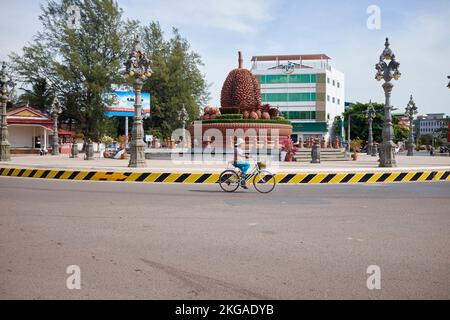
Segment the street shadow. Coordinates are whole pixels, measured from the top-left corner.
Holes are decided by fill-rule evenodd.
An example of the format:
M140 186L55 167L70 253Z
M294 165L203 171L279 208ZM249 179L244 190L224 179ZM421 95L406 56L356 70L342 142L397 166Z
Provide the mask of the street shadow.
M244 191L226 192L225 192L221 190L189 190L189 192L193 192L206 193L221 193L225 194L238 193L247 193Z

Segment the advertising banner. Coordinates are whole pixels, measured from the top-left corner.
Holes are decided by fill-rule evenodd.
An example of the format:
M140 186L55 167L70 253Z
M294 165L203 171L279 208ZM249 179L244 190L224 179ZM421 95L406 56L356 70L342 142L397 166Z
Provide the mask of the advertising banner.
M103 97L103 101L105 105L105 114L108 116L131 117L134 116L134 104L135 96L134 92L130 91L113 91L105 93ZM143 92L141 93L143 114L150 114L150 93Z

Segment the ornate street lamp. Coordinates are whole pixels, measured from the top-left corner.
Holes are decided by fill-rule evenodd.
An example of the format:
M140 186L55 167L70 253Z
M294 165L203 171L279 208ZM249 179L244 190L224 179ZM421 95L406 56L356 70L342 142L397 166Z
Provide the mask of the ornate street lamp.
M392 120L390 100L392 89L394 85L391 82L392 79L398 80L400 78L401 74L398 69L400 63L395 60L395 55L389 47L389 43L388 38L386 38L385 47L380 57L379 63L375 65L377 72L375 78L378 81L383 80L385 81L382 86L384 90L385 94L384 119L383 134L382 133L383 139L380 150L380 156L379 167L395 167L396 163L394 150L395 146L393 139L394 134Z
M372 129L373 120L376 116L376 112L370 100L368 106L368 107L365 113L365 117L368 119L369 129L368 141L367 150L367 155L376 156L376 148L375 144L373 140L373 127Z
M450 90L450 80L447 86ZM448 76L448 79L450 79L450 76Z
M406 111L405 114L409 119L409 133L407 149L407 156L413 156L414 143L413 138L413 121L414 117L417 113L417 108L413 99L412 94L408 103L406 107Z
M190 120L189 119L189 116L184 104L183 104L182 108L179 113L179 120L182 121L183 134L182 139L183 137L183 145L186 145L185 125L186 121Z
M143 81L147 78L151 76L152 72L149 66L150 62L143 50L138 37L136 37L133 51L129 55L128 59L125 64L126 69L125 76L127 78L131 78L135 94L135 105L134 103L135 112L132 131L132 140L130 144L130 154L129 167L146 167L145 156L145 151L146 145L144 141L144 134L142 116L142 109L141 92L143 85Z
M0 143L0 161L11 161L10 150L10 144L8 140L7 115L6 110L7 102L9 101L14 90L15 84L10 78L6 71L6 64L7 63L3 62L0 72L0 93L1 115ZM11 90L8 89L11 88Z
M53 136L52 151L52 155L59 155L59 146L58 125L58 117L62 112L62 106L57 97L55 97L52 103L51 107L50 112L53 118L54 123L53 130Z

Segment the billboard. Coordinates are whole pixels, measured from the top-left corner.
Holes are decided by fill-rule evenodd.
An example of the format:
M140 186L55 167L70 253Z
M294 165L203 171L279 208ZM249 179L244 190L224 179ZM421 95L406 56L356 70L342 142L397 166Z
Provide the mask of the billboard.
M105 107L105 114L108 116L130 117L134 116L134 107L135 93L132 91L112 91L104 94L103 96L103 100ZM141 94L143 114L150 114L150 93L142 92Z

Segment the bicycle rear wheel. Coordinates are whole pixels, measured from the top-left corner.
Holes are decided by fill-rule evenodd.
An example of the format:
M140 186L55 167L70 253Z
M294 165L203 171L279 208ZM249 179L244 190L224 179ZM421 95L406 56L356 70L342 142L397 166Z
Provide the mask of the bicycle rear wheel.
M257 173L254 178L253 183L256 190L261 193L268 193L272 191L275 187L276 184L275 175L267 171L263 170Z
M219 178L219 184L222 190L226 192L232 192L236 191L239 187L240 182L240 178L236 172L237 171L231 170L224 170L226 171L222 172Z

